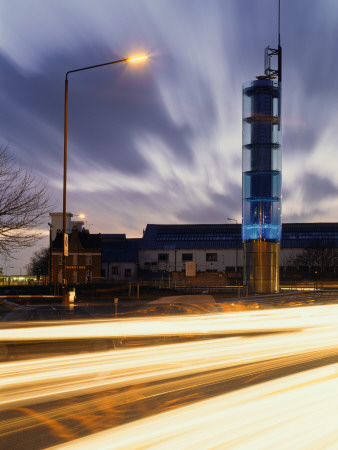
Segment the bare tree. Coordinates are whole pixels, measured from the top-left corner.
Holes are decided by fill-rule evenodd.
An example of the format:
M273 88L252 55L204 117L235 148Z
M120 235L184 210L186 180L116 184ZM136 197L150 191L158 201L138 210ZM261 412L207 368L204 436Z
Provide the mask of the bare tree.
M46 216L52 208L48 194L46 184L35 180L30 171L23 168L17 162L14 157L9 154L8 147L0 147L0 253L8 255L24 247L32 247L43 234L37 228L46 220Z
M31 275L37 275L38 278L44 275L48 275L48 270L49 252L49 248L41 248L41 249L35 252L31 258L29 263L26 267L27 273Z
M324 275L332 269L338 266L338 249L321 242L317 242L316 245L311 248L304 249L294 258L293 263L295 266L302 267L307 267L310 269L318 269L320 274L320 275Z

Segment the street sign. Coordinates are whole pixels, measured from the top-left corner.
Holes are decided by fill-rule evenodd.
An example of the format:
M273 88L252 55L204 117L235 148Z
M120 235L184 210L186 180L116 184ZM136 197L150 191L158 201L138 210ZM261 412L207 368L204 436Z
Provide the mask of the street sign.
M185 275L188 276L196 276L196 262L192 261L190 262L186 262L185 265Z
M68 234L64 234L64 256L68 256Z

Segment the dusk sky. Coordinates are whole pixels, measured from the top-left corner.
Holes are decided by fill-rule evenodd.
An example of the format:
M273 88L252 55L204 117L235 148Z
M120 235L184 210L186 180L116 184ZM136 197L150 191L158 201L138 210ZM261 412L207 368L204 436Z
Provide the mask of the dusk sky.
M268 45L276 49L278 42L278 0L0 0L0 57L1 97L0 144L6 146L37 179L47 180L51 197L62 211L64 98L64 74L70 70L146 53L151 57L146 62L130 64L122 63L69 75L68 170L67 210L74 214L85 213L87 226L92 233L126 233L127 237L139 237L148 223L176 224L181 223L227 223L227 216L241 221L241 171L242 85L264 72L264 48ZM281 0L281 42L283 50L282 137L283 151L283 222L338 222L337 138L338 120L338 0ZM7 273L16 273L27 264L34 251L48 244L48 227L46 218L46 237L34 248L16 260L6 261Z

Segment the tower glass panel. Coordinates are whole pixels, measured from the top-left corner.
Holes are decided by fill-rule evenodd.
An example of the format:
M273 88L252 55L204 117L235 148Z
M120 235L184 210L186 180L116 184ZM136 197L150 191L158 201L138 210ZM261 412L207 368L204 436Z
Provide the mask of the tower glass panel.
M280 113L281 85L278 81L269 79L260 79L246 83L243 87L243 145L242 149L243 173L243 216L242 237L244 242L250 241L263 240L274 242L279 242L281 238L281 148Z

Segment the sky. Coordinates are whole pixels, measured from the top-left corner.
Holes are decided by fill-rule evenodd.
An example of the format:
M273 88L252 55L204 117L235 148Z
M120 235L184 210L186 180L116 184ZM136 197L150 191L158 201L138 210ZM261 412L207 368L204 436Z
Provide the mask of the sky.
M142 63L122 63L71 74L69 78L67 212L86 214L85 224L91 233L124 233L129 237L141 237L146 224L227 223L229 217L241 221L242 146L242 84L264 73L264 50L267 45L275 49L278 44L278 0L0 0L0 145L9 145L10 152L39 180L47 182L50 196L56 203L55 211L62 211L64 113L64 80L67 71L147 53L150 58ZM338 98L338 2L334 0L281 0L281 43L283 50L282 120L283 168L283 222L337 222L338 208L337 152ZM47 216L44 238L33 248L8 261L1 260L8 273L22 271L34 252L48 243Z

